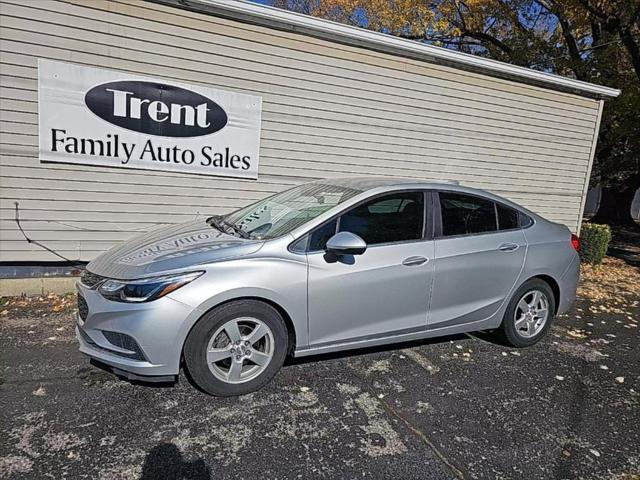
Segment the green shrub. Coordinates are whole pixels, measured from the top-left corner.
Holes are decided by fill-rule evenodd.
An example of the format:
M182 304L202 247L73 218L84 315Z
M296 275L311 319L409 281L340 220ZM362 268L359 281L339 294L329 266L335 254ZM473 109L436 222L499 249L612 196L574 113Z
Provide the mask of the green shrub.
M592 264L600 264L605 256L612 236L610 227L608 225L585 223L582 227L580 237L581 244L580 255L583 261Z

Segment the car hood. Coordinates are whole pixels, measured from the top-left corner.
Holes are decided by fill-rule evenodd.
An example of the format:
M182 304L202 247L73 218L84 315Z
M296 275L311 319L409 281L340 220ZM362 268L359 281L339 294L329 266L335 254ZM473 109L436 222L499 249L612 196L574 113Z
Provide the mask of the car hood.
M124 242L102 254L88 264L87 268L90 272L106 277L120 279L133 279L178 269L186 269L218 260L251 254L260 249L264 242L259 240L245 239L224 233L207 224L205 219L182 224L159 228Z

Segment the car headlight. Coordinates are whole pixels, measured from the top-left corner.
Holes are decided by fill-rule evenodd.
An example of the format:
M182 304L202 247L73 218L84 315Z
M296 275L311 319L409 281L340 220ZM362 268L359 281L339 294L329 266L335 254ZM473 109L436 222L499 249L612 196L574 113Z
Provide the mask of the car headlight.
M98 287L98 291L106 298L113 301L137 303L151 301L160 298L200 277L205 272L199 271L189 273L170 275L133 280L117 280L111 279L104 282Z

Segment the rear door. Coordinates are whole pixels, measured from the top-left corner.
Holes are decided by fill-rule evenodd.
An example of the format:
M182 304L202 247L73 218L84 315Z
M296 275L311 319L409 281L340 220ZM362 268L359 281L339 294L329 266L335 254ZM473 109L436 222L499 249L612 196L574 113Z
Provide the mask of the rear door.
M429 328L436 328L484 320L494 314L508 297L522 271L526 254L526 239L519 225L519 216L516 210L483 197L455 192L441 191L437 196L440 200L436 204L435 273L429 321Z

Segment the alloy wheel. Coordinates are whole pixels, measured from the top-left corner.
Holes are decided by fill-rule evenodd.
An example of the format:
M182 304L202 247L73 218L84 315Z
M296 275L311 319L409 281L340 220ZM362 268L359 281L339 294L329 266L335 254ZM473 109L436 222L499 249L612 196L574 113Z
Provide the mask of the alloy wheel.
M263 322L255 318L246 317L230 320L222 325L212 336L207 345L206 360L210 371L216 378L227 383L235 384L247 382L258 376L267 368L274 354L275 342L271 329Z
M524 338L530 338L536 336L543 329L549 318L549 301L546 294L538 289L528 291L522 296L517 305L514 316L516 333Z

